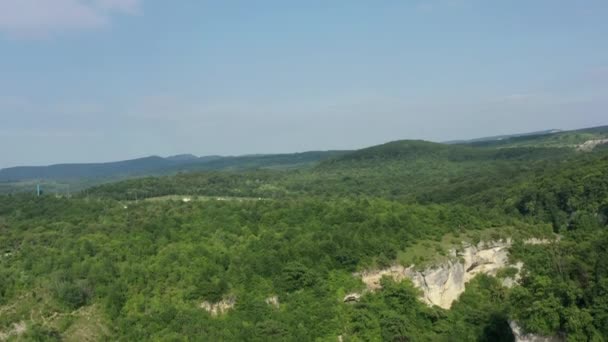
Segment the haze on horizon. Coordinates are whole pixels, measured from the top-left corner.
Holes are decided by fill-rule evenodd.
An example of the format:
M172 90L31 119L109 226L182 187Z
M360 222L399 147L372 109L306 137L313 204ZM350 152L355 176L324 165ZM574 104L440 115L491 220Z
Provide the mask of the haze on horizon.
M233 155L358 148L399 139L442 141L550 129L571 129L608 124L608 43L608 2L603 0L563 1L552 0L495 2L475 0L351 1L234 1L88 0L0 0L0 168L18 165L41 165L65 162L99 162L147 156L192 153L198 155Z

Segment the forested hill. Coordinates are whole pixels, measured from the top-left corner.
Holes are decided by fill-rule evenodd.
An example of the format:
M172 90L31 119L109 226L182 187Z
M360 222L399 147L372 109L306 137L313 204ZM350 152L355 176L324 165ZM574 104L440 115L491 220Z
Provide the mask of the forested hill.
M523 138L528 137L543 136L563 132L563 130L557 129L550 129L546 130L531 132L514 134L498 135L494 136L471 139L461 140L456 140L446 141L442 143L449 144L468 144L488 142L493 142L507 140L513 138Z
M397 141L344 154L321 161L316 167L305 169L283 170L261 170L242 172L201 172L162 177L136 179L94 187L87 191L87 195L106 196L118 199L128 199L176 195L221 196L275 198L306 196L339 197L373 196L412 202L450 202L467 199L477 201L488 191L496 191L541 174L548 169L568 168L569 162L601 154L601 148L592 153L583 153L570 148L535 148L529 147L507 148L484 148L455 145L449 145L420 141Z
M607 341L608 333L608 148L600 146L585 152L569 147L508 147L447 145L418 141L399 141L341 154L307 167L205 170L158 177L145 177L100 185L69 196L20 194L0 195L0 339L47 341L75 340L162 341L183 340L228 341L374 341L514 341L514 323L525 333L571 341ZM457 272L441 283L461 291L450 307L432 306L425 301L428 284L457 268L471 277L456 285ZM482 271L492 261L482 258L465 267L462 260L470 257L462 248L480 248L483 254L498 250L506 254L495 273ZM414 273L425 281L415 282Z
M5 192L31 191L35 187L32 182L40 183L47 189L53 192L65 193L71 184L71 190L79 190L96 184L128 178L174 174L180 172L223 170L274 169L286 169L311 167L319 161L346 153L346 151L312 151L300 153L260 155L251 155L231 157L212 156L198 157L191 155L181 155L164 158L155 156L117 162L80 164L61 164L48 166L28 167L14 167L0 170L0 193Z
M452 162L439 144L401 142L390 145L382 158L368 157L387 167L395 159L394 169L353 169L351 173L313 169L285 171L207 172L125 181L96 188L81 196L67 197L20 195L0 196L0 313L0 333L26 340L172 340L333 341L340 336L346 341L376 340L447 341L512 341L514 337L508 322L516 322L525 332L548 336L561 336L576 341L604 341L608 335L608 226L608 149L556 157L548 151L521 159L459 158ZM467 283L466 290L449 310L425 305L412 281L383 277L380 290L368 291L355 271L386 269L390 266L438 262L450 256L448 249L465 241L516 238L510 250L512 261L524 264L517 286L505 288L500 277L517 273L516 268L505 268L494 277L480 274ZM428 164L427 171L439 166L447 169L408 182L398 175L411 172L408 163ZM521 236L551 236L559 233L559 240L549 245L523 245ZM158 194L195 193L202 195L183 202L183 196L140 200ZM417 196L397 196L375 182L385 182L398 191L409 191ZM407 155L422 148L436 157L408 159ZM350 158L343 155L335 160L336 166ZM499 166L515 165L505 173ZM139 201L130 196L139 191Z
M48 166L29 166L0 169L0 182L34 180L58 180L91 179L101 178L108 179L124 176L149 175L192 170L221 170L226 169L241 170L253 168L282 168L299 167L345 153L341 151L312 151L303 153L259 155L250 155L234 157L209 156L203 157L198 157L191 155L181 155L164 158L155 156L116 162L81 164L60 164Z
M475 140L467 142L461 142L459 143L473 146L513 147L551 147L584 148L586 142L600 141L608 138L608 126L599 126L595 127L568 131L550 131L532 134L502 137L498 139L493 139Z
M117 162L82 164L61 164L48 166L16 167L4 169L0 170L0 181L20 181L36 179L57 180L100 178L108 178L118 176L125 176L131 174L140 174L146 172L154 172L170 166L176 165L183 161L175 161L171 159L154 156L149 157Z
M214 156L198 157L186 154L164 158L155 156L117 162L82 164L63 164L34 167L15 167L0 170L0 193L9 193L23 191L32 191L37 183L42 184L44 189L51 192L64 193L112 181L149 176L169 175L181 172L215 171L274 170L287 170L313 168L320 172L329 172L353 168L359 169L381 167L415 168L421 172L428 172L424 167L420 167L421 160L428 166L430 162L444 163L462 163L474 161L484 162L495 161L515 161L557 158L575 151L589 151L604 146L608 141L608 126L604 126L572 131L552 131L479 139L449 144L442 144L416 140L408 140L396 141L355 151L315 151L285 154L268 154L237 156ZM433 168L438 169L446 169L445 164Z
M328 169L339 167L342 162L349 167L363 167L375 165L382 166L382 163L393 162L399 162L404 164L419 160L434 161L464 162L470 161L505 160L533 160L562 157L574 153L572 149L566 148L544 147L489 148L460 145L443 144L419 140L400 140L359 150L320 162L319 169Z

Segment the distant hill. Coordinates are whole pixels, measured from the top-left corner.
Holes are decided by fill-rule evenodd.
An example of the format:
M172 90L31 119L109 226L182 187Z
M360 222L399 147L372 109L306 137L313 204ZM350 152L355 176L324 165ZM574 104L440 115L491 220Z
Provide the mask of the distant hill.
M537 131L533 132L505 135L501 135L486 137L478 138L467 140L457 140L442 142L445 144L467 144L483 142L498 141L506 140L508 139L522 137L538 136L542 136L557 133L564 131L557 129L551 129L549 130Z
M455 161L490 159L537 158L547 153L554 154L555 150L550 152L546 149L577 149L585 143L591 141L608 139L608 126L601 126L569 131L564 131L556 129L527 133L480 138L462 141L456 141L437 143L419 140L399 140L358 150L324 162L322 166L342 162L365 161L429 159L445 159Z
M179 154L181 155L176 155L167 157L164 159L177 162L192 161L200 158L192 154ZM203 158L210 158L208 159L220 158L220 156L210 156L208 157L200 157Z
M230 165L254 165L259 162L278 164L282 156L260 156L238 157L238 163L230 158L218 159L199 166L199 171L223 170L211 172L191 172L161 177L145 177L92 187L85 194L124 200L177 195L204 196L223 196L257 198L281 198L295 196L363 196L382 197L423 202L449 202L455 200L455 195L477 197L490 187L507 187L551 166L556 166L569 159L586 155L569 148L521 147L508 148L476 147L465 145L451 145L415 140L400 140L349 152L343 152L315 163L313 167L300 168L294 172L286 171L275 171L270 167L263 168L235 169ZM291 156L287 159L291 162L299 158ZM305 159L310 154L303 154L297 157ZM224 170L237 170L240 172L228 172Z
M420 140L399 140L358 150L344 155L333 160L334 161L362 160L385 159L407 159L436 157L442 155L447 155L450 150L458 150L467 149L466 147L454 146Z
M66 180L80 178L105 178L130 175L144 173L154 171L174 165L180 164L179 162L156 156L141 158L130 160L105 163L71 164L60 164L48 166L28 166L8 168L0 170L0 181L20 181L37 179L52 180Z
M223 157L210 160L203 163L188 165L187 169L191 171L239 170L252 169L291 169L312 166L321 161L341 156L351 151L310 151L301 153L285 154L253 155L249 155L233 157Z
M478 139L460 143L463 144L478 147L559 147L576 148L588 141L608 138L608 126L595 127L568 131L561 131L553 130L549 131L518 135L496 139Z
M232 156L208 156L200 157L190 154L182 154L164 158L156 156L116 162L83 164L60 164L48 166L16 167L0 170L0 192L32 191L37 183L42 183L46 190L53 192L76 191L88 187L118 180L148 176L170 175L183 172L273 170L307 169L326 174L332 174L335 180L345 179L360 182L379 182L378 189L400 188L400 184L384 184L378 175L388 173L398 176L390 179L412 183L434 179L434 183L482 168L506 169L513 166L513 161L525 161L558 160L568 155L583 151L608 148L602 143L608 136L608 125L571 131L548 130L530 133L474 139L462 142L439 143L417 140L399 140L354 151L312 151L303 153ZM317 184L306 184L304 179L302 187L330 187ZM585 149L580 146L590 147Z
M275 169L305 167L311 165L324 159L334 157L346 153L341 151L314 151L301 153L268 155L252 155L231 157L211 156L199 157L188 154L173 156L166 158L155 156L115 162L103 163L61 164L46 166L25 166L8 168L0 170L0 182L4 183L13 182L22 182L36 180L47 181L105 181L140 176L169 174L179 172L210 170L238 170L262 168L270 168Z
M527 146L504 149L490 147L458 144L446 144L417 140L400 140L366 148L344 154L335 158L325 160L318 165L317 170L332 170L348 168L372 168L401 165L400 168L423 168L437 166L441 163L455 163L487 161L541 159L573 153L572 149L548 147L537 147Z
M398 140L353 151L328 152L311 152L287 155L260 155L218 158L204 163L189 166L189 171L216 171L212 172L191 172L163 177L148 177L101 185L88 189L86 195L109 197L123 200L176 195L248 197L253 198L282 198L288 196L361 196L384 197L421 203L448 202L459 200L477 203L498 199L505 201L502 190L543 173L548 168L558 168L573 160L597 159L608 146L598 145L593 153L583 153L573 144L554 143L553 137L572 139L583 133L585 138L599 137L606 131L603 127L575 132L562 132L506 138L507 143L500 145L490 143L446 144L417 140ZM295 172L274 171L278 168L285 170L296 168Z

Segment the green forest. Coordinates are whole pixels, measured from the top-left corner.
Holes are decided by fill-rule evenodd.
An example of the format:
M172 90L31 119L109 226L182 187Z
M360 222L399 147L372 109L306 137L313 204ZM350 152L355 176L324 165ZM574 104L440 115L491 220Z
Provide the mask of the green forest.
M583 152L566 145L523 143L519 139L513 144L465 144L449 145L419 141L399 141L333 156L307 166L282 169L265 168L192 171L163 176L135 178L96 186L70 194L13 193L0 196L0 340L45 341L514 341L513 321L526 333L570 341L608 341L608 148L602 147ZM521 270L506 266L494 275L478 274L466 283L466 289L448 309L429 305L422 300L423 291L409 278L381 277L379 289L368 290L360 274L397 265L425 269L442 262L460 262L449 250L467 244L509 240L508 265L522 264ZM504 286L505 277L518 278L513 286ZM358 294L356 300L345 300L352 293ZM525 243L531 239L549 243Z

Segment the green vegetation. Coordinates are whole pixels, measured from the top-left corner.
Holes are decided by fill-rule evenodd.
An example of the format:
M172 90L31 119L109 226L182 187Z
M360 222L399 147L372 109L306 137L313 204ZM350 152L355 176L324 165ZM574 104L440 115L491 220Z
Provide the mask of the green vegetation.
M311 151L302 153L267 155L250 155L235 157L226 157L214 156L198 157L191 155L181 155L165 158L155 156L117 162L82 164L64 164L36 167L17 167L0 169L0 194L7 194L21 192L33 192L37 184L41 184L47 192L57 194L64 194L85 189L92 186L120 180L146 176L171 175L181 172L210 171L238 171L259 169L278 170L285 170L311 167L320 161L344 154L346 151Z
M193 172L160 177L139 178L98 186L70 196L19 194L0 196L0 337L19 340L43 340L274 341L336 341L339 335L346 341L513 341L509 320L515 320L528 332L546 335L562 335L573 341L604 341L608 336L608 149L581 154L569 148L524 147L504 148L446 145L403 140L334 157L311 167L282 170L270 169ZM511 260L524 262L519 285L509 288L502 286L500 278L517 276L517 268L505 268L495 277L477 275L450 310L425 306L412 282L383 279L380 292L364 292L365 285L352 272L388 267L394 263L423 265L437 263L452 249L463 243L513 238ZM559 233L559 242L533 245L521 242L530 237L551 237ZM343 302L346 293L363 293L359 301Z
M579 154L570 149L521 148L511 149L495 149L475 148L414 141L400 141L362 150L322 162L313 169L279 170L259 170L247 172L226 172L184 173L174 176L141 178L94 187L88 190L86 195L109 197L116 199L129 200L178 194L206 196L224 196L262 198L287 198L316 196L337 198L369 196L412 202L438 203L460 201L466 196L475 194L490 187L495 189L500 185L511 186L518 180L525 180L537 174L542 174L547 167L573 158L578 158Z
M592 128L578 130L553 133L538 134L510 137L503 139L496 140L476 141L468 143L473 146L511 147L552 147L565 148L563 147L575 148L589 140L605 139L608 138L608 126L601 126Z

